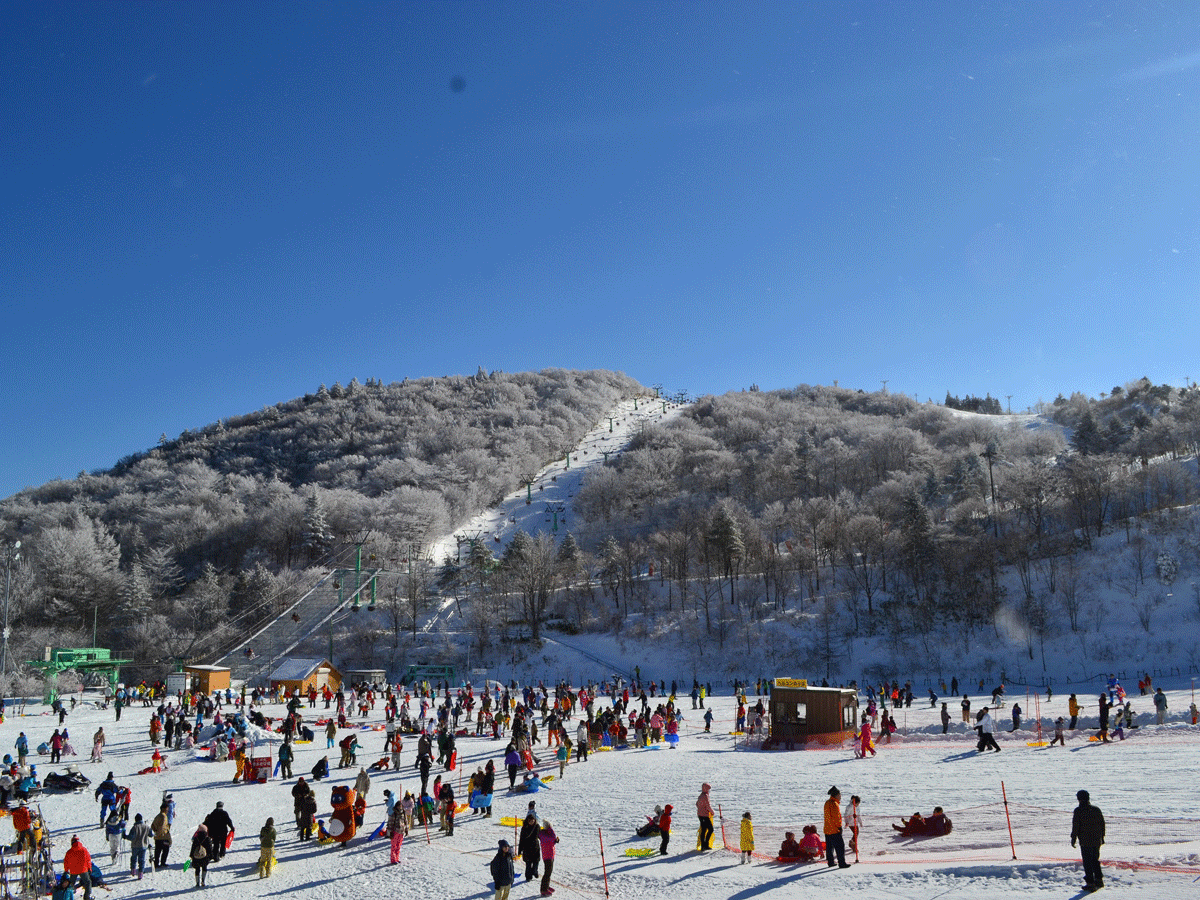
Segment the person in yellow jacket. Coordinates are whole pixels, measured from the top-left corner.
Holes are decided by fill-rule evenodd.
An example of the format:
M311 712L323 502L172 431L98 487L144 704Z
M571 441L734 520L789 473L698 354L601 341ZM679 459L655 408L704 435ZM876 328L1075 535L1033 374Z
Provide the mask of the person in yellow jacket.
M850 866L845 860L845 848L842 834L843 820L840 804L841 795L839 789L835 786L829 789L829 798L824 805L824 830L826 845L827 864L829 868L836 865L840 868L846 868Z
M751 855L754 849L754 839L753 826L750 812L746 811L743 815L740 828L740 849L741 853L740 864L751 863Z
M1072 693L1069 698L1068 704L1070 719L1068 729L1072 731L1076 729L1078 717L1080 713L1081 708L1074 693Z
M240 745L235 749L234 757L236 768L235 775L232 782L236 783L242 779L246 763L246 752L244 747Z

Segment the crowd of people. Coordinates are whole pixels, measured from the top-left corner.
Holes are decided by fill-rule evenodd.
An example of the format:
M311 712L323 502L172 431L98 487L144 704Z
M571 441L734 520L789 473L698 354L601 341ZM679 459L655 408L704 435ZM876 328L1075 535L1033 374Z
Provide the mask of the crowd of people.
M453 836L458 813L491 818L498 764L508 779L508 791L534 793L542 788L543 759L557 767L557 777L564 778L571 759L580 764L599 748L677 746L684 715L677 700L680 685L634 679L587 685L486 685L478 692L470 685L359 685L292 693L257 690L167 694L160 685L116 692L110 700L116 715L139 701L150 711L145 740L155 759L163 760L159 750L202 752L215 763L233 763L233 783L255 780L263 773L250 767L250 756L266 732L278 741L275 773L291 781L297 745L314 743L323 732L328 750L338 750L338 769L359 769L343 811L335 803L328 826L318 824L321 804L312 785L330 776L330 756L324 755L292 786L293 818L299 841L322 840L346 844L362 826L373 773L396 773L406 764L414 768L419 789L383 792L387 817L376 833L388 839L390 863L399 863L404 837L420 826ZM141 878L146 869L169 866L175 803L168 792L149 824L136 812L130 822L132 793L110 774L94 791L112 860L128 846L131 878ZM829 867L849 867L844 832L850 831L849 851L854 854L859 828L859 796L843 803L839 789L831 787L824 805L823 821L788 833L774 858L785 862L824 859ZM549 897L557 833L530 801L515 848L501 840L491 868L498 894L512 882L514 850L524 862L526 881L540 880L541 895ZM193 872L196 888L206 887L209 868L221 862L235 834L234 822L219 801L191 833L184 865ZM887 683L867 689L867 705L855 746L860 756L875 755L874 733L889 742L896 722L889 712L913 702L912 686ZM457 797L448 774L457 768L458 744L473 723L476 734L508 740L500 759L488 759L468 776L466 797ZM30 741L22 731L0 777L0 806L21 799ZM734 729L762 730L769 686L760 682L752 705L742 685L736 685ZM678 806L668 803L657 806L636 834L659 839L658 855L667 855ZM903 838L948 835L951 823L938 806L928 818L917 813L893 827ZM713 851L714 814L710 783L703 783L695 803L700 852ZM278 810L259 827L259 878L271 877L279 835ZM1130 708L1118 684L1099 697L1101 711L1116 708L1115 716L1100 715L1102 740L1111 721L1129 720ZM1097 820L1103 841L1103 820L1098 810L1081 800L1082 818L1074 838L1085 848L1096 848ZM83 867L83 843L75 838L67 874L90 895L91 863ZM987 705L973 716L981 750L1000 751ZM742 815L738 841L741 862L749 863L755 852L754 819L749 809ZM704 710L705 732L712 726L711 687L694 680L689 693L694 711ZM56 763L71 752L63 706L59 725L46 743ZM362 746L375 732L361 730L379 705L383 708L379 757ZM92 762L102 762L107 738L102 727L92 737ZM1167 703L1160 687L1152 696L1161 719ZM1082 710L1074 694L1070 696L1071 729ZM963 722L972 722L970 699L961 697ZM413 739L414 753L402 760L405 738ZM1101 884L1097 866L1089 872L1089 884ZM943 732L950 723L946 703L942 702ZM993 701L1003 701L1003 684L992 692ZM1056 742L1063 741L1064 721L1059 718ZM370 771L357 757L369 751ZM1013 728L1021 727L1014 703ZM931 688L931 708L940 700ZM1148 693L1149 676L1139 685Z

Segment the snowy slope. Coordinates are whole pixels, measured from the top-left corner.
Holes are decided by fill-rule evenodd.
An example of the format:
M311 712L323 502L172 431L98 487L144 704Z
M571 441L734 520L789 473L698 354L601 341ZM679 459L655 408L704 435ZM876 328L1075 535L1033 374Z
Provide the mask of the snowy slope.
M559 538L574 527L573 499L588 472L622 451L641 428L652 423L661 423L677 415L683 407L652 397L624 400L611 410L579 442L566 459L555 460L538 472L528 489L524 487L507 496L500 505L480 512L450 535L444 536L431 545L428 558L439 564L447 557L456 558L461 540L463 558L469 551L469 540L486 540L496 556L500 556L514 534L521 530L531 535L541 532L555 533Z
M910 736L898 736L873 759L857 760L845 748L768 754L739 748L731 734L732 698L710 698L718 714L713 734L702 734L700 717L682 697L686 723L679 750L653 749L595 753L587 763L574 763L535 798L542 815L551 819L562 840L554 877L558 897L601 898L618 898L791 898L816 886L826 898L957 896L1072 897L1083 880L1068 838L1075 791L1086 786L1108 819L1108 839L1103 851L1108 897L1193 898L1200 869L1200 796L1194 788L1194 758L1200 730L1177 718L1190 701L1184 690L1168 694L1173 717L1166 726L1144 725L1123 743L1098 746L1078 731L1064 748L1030 748L1031 733L998 735L1003 753L977 756L963 724L943 738L932 709L902 711ZM110 875L114 897L170 895L192 891L193 877L180 871L192 830L221 799L238 829L228 858L211 869L207 897L222 898L478 898L489 897L487 866L499 838L513 839L513 830L497 823L524 810L528 796L497 789L492 820L461 816L453 838L419 830L404 842L402 865L389 868L386 841L357 838L345 849L296 841L289 782L232 785L233 764L196 761L186 752L171 752L169 772L158 776L133 774L149 762L148 709L130 708L116 724L112 712L80 707L67 720L83 761L94 729L103 723L110 740L103 764L80 763L95 785L111 770L133 789L133 811L152 817L163 789L173 790L179 807L169 868L139 883L128 876L128 852L111 867L92 794L43 797L41 806L54 838L57 862L76 832ZM706 779L724 813L726 838L735 847L741 812L752 811L760 855L774 854L785 830L821 822L821 808L830 784L864 798L860 863L842 872L819 865L780 865L761 859L740 867L736 852L695 853L694 800ZM658 844L633 838L633 829L658 802L677 806L669 857L629 858L624 851ZM889 827L902 815L928 811L941 804L956 825L951 836L923 840L899 839ZM413 739L407 740L402 772L373 777L367 826L383 821L383 789L416 789ZM49 715L10 716L0 728L0 745L11 747L21 729L36 743L48 738L57 721ZM455 772L453 784L461 797L467 774L490 757L500 763L503 742L471 737L459 740L467 772ZM258 829L273 815L279 832L277 873L263 882L255 873ZM295 771L304 774L326 751L321 743L299 748ZM321 814L328 813L329 784L351 782L357 770L338 771L318 788ZM377 759L384 735L367 730L359 762ZM1063 697L1040 707L1046 722L1066 711ZM1013 858L1000 783L1007 789L1017 860ZM537 890L519 880L512 897L536 896ZM8 818L0 820L0 838L10 841ZM606 852L603 866L598 848L602 832ZM283 707L270 705L266 714L279 716Z

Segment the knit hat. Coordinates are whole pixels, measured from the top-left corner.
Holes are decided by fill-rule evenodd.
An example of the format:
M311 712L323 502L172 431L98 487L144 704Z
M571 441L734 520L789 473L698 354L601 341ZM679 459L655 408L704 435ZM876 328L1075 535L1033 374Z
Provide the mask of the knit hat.
M1090 793L1086 790L1081 790L1077 792L1077 799L1082 803L1088 802L1090 798Z
M501 839L498 843L499 849L506 849L510 847L510 843L505 840Z
M707 783L703 783L702 786L702 792L707 792L711 789L711 785Z

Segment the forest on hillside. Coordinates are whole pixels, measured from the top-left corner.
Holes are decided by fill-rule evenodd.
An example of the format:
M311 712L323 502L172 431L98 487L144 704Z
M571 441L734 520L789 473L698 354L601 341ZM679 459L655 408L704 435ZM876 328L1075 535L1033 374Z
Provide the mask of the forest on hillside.
M1193 519L1171 515L1197 499L1196 453L1200 440L1200 389L1157 386L1142 378L1095 401L1076 394L1047 405L1046 414L1060 429L1021 418L958 413L895 394L809 386L774 392L749 391L702 398L665 426L645 429L630 449L592 478L576 498L580 543L595 550L593 566L606 601L593 607L608 629L644 628L644 614L667 614L696 645L731 643L750 652L764 644L761 623L802 612L810 621L800 663L816 671L835 672L848 640L870 635L891 643L896 656L912 651L935 657L947 639L960 646L995 635L996 623L1007 616L1027 638L1029 654L1051 637L1096 630L1108 613L1102 598L1110 588L1123 595L1147 632L1175 577L1200 569L1200 544ZM1097 582L1091 547L1114 528L1124 535L1123 548Z
M25 491L0 504L0 534L24 545L12 573L14 638L26 654L46 644L90 644L93 624L101 644L128 649L143 660L201 657L290 603L360 540L387 573L379 585L391 632L347 635L365 659L386 643L394 657L440 596L454 598L455 632L468 634L472 653L486 655L506 639L591 631L652 640L670 634L693 647L790 654L787 664L836 675L850 643L862 637L885 642L897 657L990 641L1003 621L1018 624L1030 658L1051 639L1094 632L1109 612L1104 598L1116 590L1148 635L1172 581L1200 570L1195 517L1179 514L1197 499L1200 390L1131 382L1100 398L1059 397L1038 416L996 416L993 404L969 402L986 414L916 402L905 395L816 386L702 397L662 424L643 428L627 449L594 470L574 499L574 534L519 534L498 553L479 541L459 560L429 560L428 545L562 456L618 400L647 392L622 374L552 370L335 387L181 436L99 472ZM1100 570L1093 549L1115 533L1122 539Z
M219 647L233 632L293 601L301 588L356 540L369 539L371 552L384 562L404 557L507 492L573 446L616 401L649 392L622 373L552 369L530 374L481 371L475 375L415 379L393 384L350 382L181 434L119 461L114 467L22 491L0 503L0 534L6 547L22 546L9 565L13 659L28 659L46 645L100 645L121 648L144 660L189 659Z

